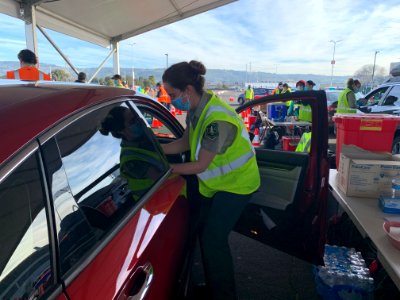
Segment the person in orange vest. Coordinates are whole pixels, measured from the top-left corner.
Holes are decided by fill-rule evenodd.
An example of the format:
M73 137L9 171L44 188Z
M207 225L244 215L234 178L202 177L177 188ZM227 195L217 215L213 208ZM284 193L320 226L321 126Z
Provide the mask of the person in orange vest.
M37 58L34 52L28 49L23 49L18 54L18 58L20 62L20 68L16 70L7 71L6 78L8 79L27 80L31 81L44 80L51 80L50 75L45 73L41 71L36 67L37 63Z
M170 98L163 85L160 82L156 85L158 89L157 96L157 100L162 104L169 110L170 110L171 102Z
M283 83L281 82L280 81L278 85L272 92L273 95L277 94L281 94L283 89Z

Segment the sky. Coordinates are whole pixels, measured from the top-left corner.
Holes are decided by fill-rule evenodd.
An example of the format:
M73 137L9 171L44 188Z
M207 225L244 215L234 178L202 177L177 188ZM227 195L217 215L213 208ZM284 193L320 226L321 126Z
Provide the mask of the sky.
M400 62L400 0L373 1L369 0L313 0L303 1L295 0L287 1L265 0L241 0L134 37L120 43L120 67L151 68L165 68L167 52L169 65L180 61L196 59L202 61L207 68L288 74L307 74L330 75L334 44L329 41L340 41L336 43L334 75L352 75L364 65L374 63L375 51L379 51L376 56L376 64L385 68L388 73L391 62ZM50 36L71 60L77 68L97 67L108 53L108 49L48 30ZM25 47L24 25L22 21L0 13L0 61L16 61L16 54ZM61 66L66 64L39 31L38 33L40 61ZM112 67L112 58L106 65Z

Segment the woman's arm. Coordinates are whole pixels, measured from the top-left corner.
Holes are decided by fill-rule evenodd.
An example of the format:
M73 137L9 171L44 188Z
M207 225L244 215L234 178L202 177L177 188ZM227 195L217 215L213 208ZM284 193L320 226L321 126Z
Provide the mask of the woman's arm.
M165 154L176 154L184 152L190 149L189 140L189 135L188 130L185 130L183 136L179 139L173 142L166 144L161 144L161 146Z
M172 164L171 166L173 170L173 173L185 175L197 174L201 173L206 170L216 155L216 153L207 150L202 148L199 153L199 159L196 161L187 163L177 164Z

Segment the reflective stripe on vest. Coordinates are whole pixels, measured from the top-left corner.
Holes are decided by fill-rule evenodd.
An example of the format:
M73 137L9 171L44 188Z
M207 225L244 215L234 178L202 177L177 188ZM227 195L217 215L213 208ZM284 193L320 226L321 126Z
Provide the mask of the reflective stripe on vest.
M223 175L244 165L255 155L253 151L250 151L229 164L216 168L212 170L207 170L199 174L198 175L199 178L203 180L207 180L215 177Z
M349 114L358 112L357 111L357 110L353 108L350 108L348 103L347 96L352 90L348 88L346 88L339 96L337 108L336 112L339 113Z
M311 132L307 132L303 134L295 150L295 152L310 152L311 142Z

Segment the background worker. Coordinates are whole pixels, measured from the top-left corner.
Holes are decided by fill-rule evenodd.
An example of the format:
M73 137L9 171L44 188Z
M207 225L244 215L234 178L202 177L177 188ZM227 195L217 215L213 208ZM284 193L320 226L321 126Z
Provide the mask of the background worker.
M310 152L311 144L311 139L312 135L310 131L303 133L295 151L298 152ZM302 101L300 106L299 109L299 115L298 119L301 121L312 122L312 110L311 105L308 104ZM312 80L308 80L305 84L305 90L308 91L312 91L315 85L316 85Z
M86 83L86 74L84 72L80 72L78 75L78 79L74 82L81 83Z
M169 110L170 110L171 102L171 100L168 94L163 85L160 82L156 85L158 90L157 93L157 100L162 104Z
M299 108L299 120L301 121L312 122L312 110L310 105L306 103L302 102ZM311 80L307 80L305 83L304 91L311 91L313 90L315 85L317 85Z
M260 177L254 151L242 119L231 106L224 102L213 93L204 91L206 67L198 61L175 63L165 71L162 77L165 88L172 100L172 104L178 109L183 110L190 107L187 117L187 126L182 138L162 146L166 154L176 154L190 150L190 162L170 165L174 173L185 175L196 174L198 181L198 194L196 199L190 199L190 205L196 204L190 221L197 223L192 228L192 234L198 232L202 254L206 282L211 291L210 299L237 299L236 293L232 258L228 242L228 236L250 199L253 192L257 190L260 184ZM200 220L195 220L196 214L200 214Z
M287 115L290 116L295 116L297 119L299 115L299 110L301 105L302 104L298 102L300 101L292 101L294 100L290 101L290 104ZM305 81L303 80L301 80L296 83L296 91L304 91L305 85Z
M250 101L254 99L254 91L251 86L252 85L248 85L248 87L245 92L245 102L246 102Z
M280 81L278 85L272 92L273 95L278 94L280 94L283 88L283 83L281 82Z
M20 62L20 68L16 70L7 71L6 77L7 79L28 80L34 81L41 80L51 80L50 75L45 73L41 71L36 67L37 63L37 58L34 52L28 49L23 49L18 54L18 58Z
M115 87L124 88L125 86L123 85L122 78L119 74L115 74L111 79L112 79Z
M305 87L305 90L308 91L309 91L313 90L315 85L317 85L311 80L307 80Z
M347 88L341 92L338 99L338 103L336 113L343 113L347 114L352 113L357 113L357 106L355 93L358 93L361 87L361 82L358 80L354 80L353 78L349 78L347 82Z

